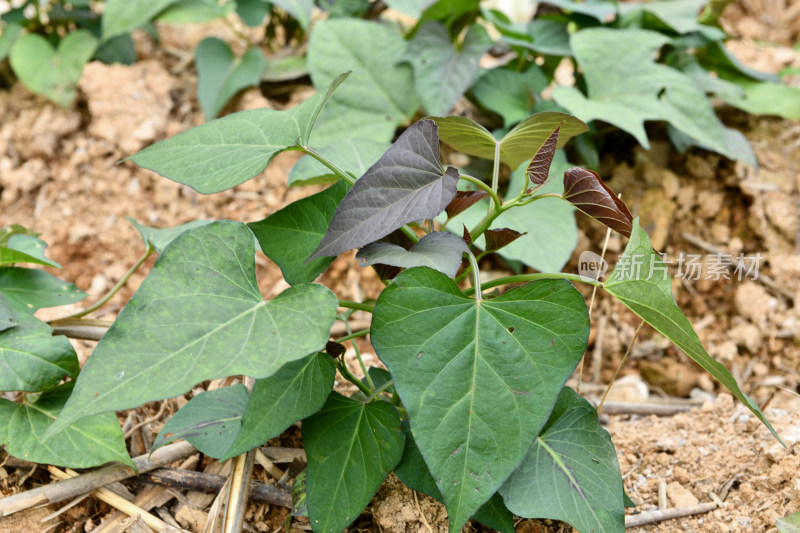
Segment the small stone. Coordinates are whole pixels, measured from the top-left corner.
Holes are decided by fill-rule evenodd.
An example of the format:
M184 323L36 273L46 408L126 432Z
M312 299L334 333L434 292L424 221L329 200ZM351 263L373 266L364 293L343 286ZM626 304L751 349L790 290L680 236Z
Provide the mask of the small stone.
M759 328L749 323L742 323L731 328L728 333L729 337L739 346L746 348L751 354L757 354L762 345L762 334Z
M670 482L667 487L667 491L668 497L673 507L684 507L696 505L699 503L698 499L687 489L677 482Z

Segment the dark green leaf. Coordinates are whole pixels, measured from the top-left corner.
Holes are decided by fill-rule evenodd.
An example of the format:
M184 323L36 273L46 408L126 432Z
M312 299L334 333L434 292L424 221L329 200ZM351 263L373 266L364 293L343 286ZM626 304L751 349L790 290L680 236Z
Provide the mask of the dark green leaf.
M127 452L122 431L115 415L108 413L81 420L48 439L44 439L44 434L51 425L72 391L74 382L69 382L44 393L34 401L17 403L0 398L0 442L9 454L21 459L37 463L77 468L86 468L100 465L115 460L133 467L133 463Z
M408 421L403 421L403 428L406 434L404 453L400 462L395 468L394 472L403 483L413 490L423 493L440 501L443 499L434 479L430 473L411 433ZM472 518L502 533L514 533L514 528L513 516L505 506L499 494L495 493L476 513Z
M316 249L326 232L337 207L344 197L349 187L344 181L321 192L295 202L262 220L248 224L259 242L264 254L278 264L287 282L293 285L312 281L327 268L333 257L320 257L306 262L310 254Z
M279 435L294 423L317 412L325 403L333 387L335 375L335 367L332 359L327 353L314 353L305 358L288 363L270 377L256 380L250 399L241 421L241 429L230 447L218 459L223 460L241 454Z
M308 65L315 87L322 87L331 82L339 73L352 70L350 82L334 94L314 131L313 139L315 145L327 145L341 140L343 131L350 137L366 138L378 142L391 142L398 125L408 123L418 107L413 85L411 66L399 64L405 51L406 43L400 34L392 28L375 22L345 18L324 20L316 24L310 36L308 52Z
M500 68L491 69L482 75L473 85L470 90L474 98L484 107L499 114L507 127L528 117L537 99L536 96L550 83L536 64L529 66L527 71L521 72Z
M354 138L346 138L325 147L315 150L322 156L340 168L357 178L363 175L392 145L388 142L376 142L368 139ZM322 163L310 156L305 156L295 164L289 174L289 186L298 186L334 182L341 179Z
M604 284L606 290L654 328L674 343L723 385L755 414L780 441L779 437L754 401L741 390L733 377L727 369L708 354L696 334L691 324L676 305L672 292L672 285L668 271L658 255L653 250L648 235L639 225L637 217L634 221L631 237L625 250L611 274Z
M409 222L436 217L455 196L458 173L452 166L445 172L440 163L437 127L431 120L421 120L406 130L391 147L353 186L338 206L326 234L311 257L334 256L347 250L365 245L389 234Z
M607 186L596 172L578 167L574 167L564 172L564 190L563 197L584 213L625 236L629 238L631 231L633 218L625 203Z
M229 100L241 89L259 84L261 80L261 75L266 65L266 59L259 48L249 48L241 58L237 58L227 44L220 39L210 36L199 43L195 51L195 62L198 73L198 98L207 120L211 120L217 116Z
M344 397L334 392L320 411L303 422L303 442L308 457L307 476L307 504L310 523L314 532L339 533L359 516L385 478L398 463L403 453L404 435L396 409L388 403L380 401L367 404Z
M442 115L450 111L458 100L473 82L478 72L479 60L492 44L491 39L482 25L471 25L459 50L454 47L446 27L438 22L430 22L423 25L409 43L405 57L414 68L414 85L423 107L429 114Z
M129 158L139 165L180 183L185 184L204 194L222 191L239 184L259 174L278 153L291 148L305 145L318 115L332 93L347 75L341 75L333 81L326 92L320 92L294 108L282 111L259 109L240 112L214 120L171 138L151 145Z
M31 263L61 268L61 265L56 262L49 259L44 255L44 251L47 245L44 241L30 235L20 234L15 234L10 237L6 245L0 245L0 266L8 265L16 263Z
M522 462L500 489L506 505L516 515L529 518L546 518L565 521L581 532L620 533L625 530L622 478L614 446L608 433L599 423L595 409L571 389L564 387L547 423Z
M32 313L38 309L65 305L78 302L88 295L71 283L63 281L48 273L40 270L17 267L0 267L0 295L3 295L12 308L27 313Z
M15 315L13 327L0 330L0 391L29 391L33 392L45 390L56 385L67 376L74 378L79 370L78 360L74 350L65 336L52 336L52 328L35 317L22 313Z
M249 395L246 388L241 383L230 386L204 392L194 397L167 421L156 438L151 451L178 439L185 439L207 456L218 458L225 454L241 427L241 417L247 406Z
M104 5L102 21L102 27L103 41L117 35L126 33L149 22L159 13L179 0L107 0Z
M183 224L170 228L155 228L143 225L131 218L126 216L126 219L133 224L140 234L144 242L145 246L152 246L155 251L160 254L173 240L186 231L212 223L212 221L204 220L197 220Z
M31 33L18 38L10 50L10 63L14 72L28 89L43 96L64 107L69 107L77 95L77 85L85 64L90 60L97 46L97 41L88 30L78 30L69 33L60 41L58 48L54 50L48 41L40 35Z
M521 460L544 424L564 383L576 366L586 346L589 328L584 297L570 284L562 280L544 280L517 287L494 299L477 301L464 295L451 279L428 268L416 268L402 272L379 296L372 321L372 343L394 378L395 386L409 414L414 437L443 495L448 511L451 532L456 532L492 496Z
M309 284L290 288L270 301L264 301L256 283L253 236L243 223L215 222L186 232L173 241L159 258L150 273L97 346L80 375L75 391L56 424L59 429L83 417L107 411L123 409L184 393L200 381L238 374L261 378L271 376L286 363L299 359L324 347L336 312L338 301L331 291L320 285Z
M705 94L692 81L688 76L677 70L655 62L654 58L661 47L669 42L668 36L652 31L627 29L591 28L574 33L571 37L571 46L585 79L588 96L575 87L557 87L552 94L556 102L584 121L599 119L619 127L634 136L643 147L650 147L643 123L649 120L664 120L721 154L729 156L722 132L722 126Z
M743 75L754 80L770 82L780 82L780 77L775 74L755 70L744 65L738 59L720 40L709 44L704 48L697 51L696 55L700 61L708 70L712 70L718 72L720 76L725 79L733 77L734 78Z
M461 264L462 255L469 252L467 245L462 239L451 233L443 232L433 232L425 236L409 250L394 244L383 242L373 242L361 249L356 256L362 267L378 264L384 264L404 268L427 266L445 274L449 277L454 278Z
M564 113L546 112L533 115L518 124L498 142L488 130L470 119L458 116L442 117L431 117L439 127L439 138L457 151L494 161L496 145L500 143L500 160L514 170L524 161L530 160L541 148L556 129L560 128L557 148L562 148L570 138L589 130L584 123Z

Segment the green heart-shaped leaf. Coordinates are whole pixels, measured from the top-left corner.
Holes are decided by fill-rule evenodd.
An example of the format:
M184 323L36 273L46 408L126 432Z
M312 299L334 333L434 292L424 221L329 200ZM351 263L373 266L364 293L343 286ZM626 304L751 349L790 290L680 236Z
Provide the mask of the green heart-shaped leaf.
M608 433L599 423L596 411L590 404L571 389L565 387L561 393L548 422L534 442L523 461L500 489L506 505L515 515L531 518L546 518L564 521L583 532L618 533L625 531L622 478L614 446Z
M0 398L0 442L0 446L5 446L7 452L15 457L33 462L76 468L87 468L114 461L134 466L127 452L124 437L116 417L112 412L87 418L67 427L57 435L45 440L44 435L69 397L75 382L68 382L44 393L32 402L17 403Z
M44 255L44 251L47 246L45 242L31 235L15 234L10 237L5 245L0 245L0 266L3 266L18 263L31 263L61 268L61 265L56 262L49 259Z
M56 51L45 38L37 34L28 34L17 39L10 52L10 61L12 68L21 81L32 91L43 95L54 102L68 108L76 97L77 84L85 64L90 60L97 46L97 41L88 30L79 30L68 33L60 42Z
M83 417L107 411L122 409L184 393L200 381L238 374L262 378L272 375L285 364L322 349L327 341L339 302L330 290L320 285L309 284L292 287L270 301L264 301L256 284L253 235L243 223L215 222L183 233L168 246L138 290L98 345L80 375L74 392L55 425L59 429Z
M306 495L309 519L313 532L338 533L342 531L360 515L380 485L400 460L404 446L404 435L397 410L390 403L378 401L367 404L340 395L334 392L329 397L324 407L316 414L305 420L302 427L304 445L308 458Z
M56 385L67 376L75 378L79 370L78 359L72 346L65 336L52 336L52 328L38 319L25 313L18 313L10 327L0 330L0 391L41 391Z
M407 409L416 442L444 498L448 511L451 532L456 532L492 496L522 459L547 419L563 385L576 366L586 346L590 327L584 298L571 284L562 280L543 280L520 286L495 299L477 301L464 295L451 278L425 267L402 272L379 296L372 321L372 339L376 352L392 374L396 388Z

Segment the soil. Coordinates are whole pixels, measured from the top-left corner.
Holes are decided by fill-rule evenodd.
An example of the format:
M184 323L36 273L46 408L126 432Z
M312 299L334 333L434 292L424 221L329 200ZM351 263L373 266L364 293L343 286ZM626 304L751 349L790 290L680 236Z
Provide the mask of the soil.
M701 280L675 280L676 298L711 354L730 369L743 388L762 407L789 448L783 449L760 423L684 355L647 327L642 330L608 400L642 401L658 397L694 399L693 411L663 417L622 414L600 414L617 448L627 494L638 504L630 513L657 509L659 481L664 481L670 508L723 498L723 507L705 514L634 528L643 532L731 532L774 531L775 519L800 509L800 398L798 394L800 357L800 213L800 122L752 117L723 108L724 121L746 133L759 160L758 170L697 149L678 155L667 142L656 140L649 151L633 146L603 160L602 174L612 189L620 192L653 238L653 244L675 261L682 253L701 256ZM53 273L75 283L91 295L85 302L40 313L45 320L64 316L93 302L117 282L145 249L127 216L151 226L172 226L196 219L260 220L314 189L288 189L285 178L298 155L280 154L260 176L228 191L207 197L121 160L151 143L204 123L196 98L196 77L191 60L194 44L209 33L232 40L225 27L162 27L162 44L156 47L143 35L136 35L140 61L132 66L89 64L83 74L78 102L67 111L17 85L0 92L0 226L15 222L37 230L49 244L48 255L65 267ZM770 72L800 65L800 53L793 49L800 27L800 5L790 0L739 0L726 11L723 25L742 40L730 47L745 63ZM621 305L599 294L593 306L592 330L582 382L582 393L594 400L601 395L633 339L639 321ZM353 529L393 532L446 532L446 514L442 504L407 489L391 476ZM381 286L371 269L357 267L351 253L337 259L320 280L344 299L359 300L376 296ZM247 90L226 108L226 112L262 107L289 108L313 94L307 83ZM58 517L55 531L90 531L114 510L90 497ZM719 253L761 257L757 279L714 279L714 262ZM50 481L44 471L0 466L0 496L19 492ZM257 531L276 531L285 522L286 510L255 504L248 511L248 523ZM0 533L46 531L39 521L54 508L0 518ZM577 255L584 250L601 251L606 230L580 217L580 243L566 271L577 271ZM263 256L258 257L259 285L268 299L287 288L278 268ZM152 265L152 258L116 297L92 317L112 319L137 288ZM570 531L570 527L549 521L521 520L516 530L528 533ZM166 415L145 427L143 440L131 440L132 453L158 432ZM611 236L607 256L611 264L625 246L622 238ZM296 427L271 444L301 447ZM143 420L155 414L160 406L151 404L124 416ZM73 340L82 362L90 355L94 343ZM179 518L180 497L164 505ZM368 364L380 364L368 345L363 346ZM187 517L184 526L195 532L199 526ZM255 475L269 479L259 466Z

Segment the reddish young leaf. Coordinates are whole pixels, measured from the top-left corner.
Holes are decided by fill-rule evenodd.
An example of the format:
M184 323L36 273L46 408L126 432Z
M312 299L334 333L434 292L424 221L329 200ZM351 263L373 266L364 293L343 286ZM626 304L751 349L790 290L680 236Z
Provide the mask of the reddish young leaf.
M456 195L447 206L445 210L449 218L455 217L482 199L489 197L486 191L457 191Z
M564 175L564 190L563 197L584 213L627 237L631 235L633 218L625 203L620 200L617 195L606 186L598 174L590 170L576 167L566 171Z
M532 193L544 185L548 180L549 172L554 156L557 147L560 125L550 136L532 159L526 171L529 181L536 186L528 190L528 193Z
M487 229L484 233L486 244L486 252L494 252L506 246L525 234L508 228L503 228L501 229Z
M332 357L336 358L345 353L346 349L345 346L340 343L333 341L327 341L325 348L325 352Z
M465 225L463 225L463 233L462 237L464 241L467 245L469 247L471 247L473 243L471 235L469 231Z

